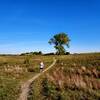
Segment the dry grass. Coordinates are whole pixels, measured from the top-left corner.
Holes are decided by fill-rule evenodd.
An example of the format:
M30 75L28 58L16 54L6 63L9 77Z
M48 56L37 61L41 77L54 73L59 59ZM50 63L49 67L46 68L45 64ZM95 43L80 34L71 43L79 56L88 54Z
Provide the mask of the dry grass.
M85 54L83 55L78 55L60 56L56 56L56 59L58 59L57 63L54 68L45 75L39 80L34 83L33 84L31 87L32 91L30 92L32 93L31 96L33 98L40 97L37 99L41 100L42 97L42 100L99 100L100 98L100 54ZM34 91L38 91L38 95L36 92ZM30 99L33 100L37 100L35 99Z
M47 57L43 56L0 56L0 100L16 100L20 92L20 83L22 83L32 77L38 73L39 73L39 66L41 59L44 63L46 68L47 67L52 63L52 55L51 57L45 56ZM26 60L26 58L27 59L30 61L25 63Z

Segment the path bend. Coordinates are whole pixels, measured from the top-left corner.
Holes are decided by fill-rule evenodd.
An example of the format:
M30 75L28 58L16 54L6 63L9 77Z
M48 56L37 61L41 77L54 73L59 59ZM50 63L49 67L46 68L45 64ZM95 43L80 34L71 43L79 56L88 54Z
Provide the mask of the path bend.
M37 75L34 76L23 84L21 86L21 91L22 91L18 99L16 100L27 100L28 95L29 91L29 86L30 88L31 83L44 73L54 66L56 62L56 59L54 59L52 64L42 72L37 74Z

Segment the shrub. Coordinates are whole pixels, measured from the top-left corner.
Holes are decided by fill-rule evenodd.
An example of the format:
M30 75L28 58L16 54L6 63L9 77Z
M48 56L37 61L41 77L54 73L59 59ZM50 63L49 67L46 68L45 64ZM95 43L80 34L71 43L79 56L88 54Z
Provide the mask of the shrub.
M32 67L28 67L30 68L27 68L28 72L34 72L34 69Z
M47 78L45 78L42 83L43 88L41 92L45 97L46 98L50 99L51 100L59 100L60 97L59 92L57 89L57 87L51 82L49 82Z
M26 57L24 61L25 66L28 67L30 66L30 58L28 57Z

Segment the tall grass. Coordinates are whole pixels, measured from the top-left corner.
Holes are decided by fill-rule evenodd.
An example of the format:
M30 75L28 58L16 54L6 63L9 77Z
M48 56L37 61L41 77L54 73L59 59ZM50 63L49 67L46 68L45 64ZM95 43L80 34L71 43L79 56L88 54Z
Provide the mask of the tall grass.
M30 94L31 94L29 100L35 100L37 99L32 99L38 97L38 100L99 100L100 98L100 54L83 54L81 55L76 55L60 56L56 56L56 60L57 58L58 60L55 66L50 70L48 74L46 74L40 78L31 85L31 89Z
M21 92L20 88L22 83L29 79L35 75L39 72L39 66L41 59L44 62L45 66L46 67L47 67L51 64L52 60L52 57L38 56L27 56L29 57L25 56L0 56L0 100L17 100L18 97L20 92Z

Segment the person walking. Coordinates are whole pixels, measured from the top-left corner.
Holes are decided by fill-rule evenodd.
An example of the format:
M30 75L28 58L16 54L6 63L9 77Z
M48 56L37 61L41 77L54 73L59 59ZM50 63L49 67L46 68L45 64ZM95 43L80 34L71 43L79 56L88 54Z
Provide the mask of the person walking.
M40 72L42 72L44 68L44 63L42 61L40 64Z

